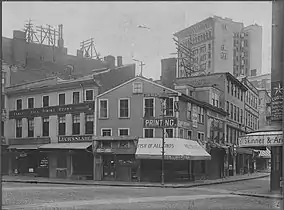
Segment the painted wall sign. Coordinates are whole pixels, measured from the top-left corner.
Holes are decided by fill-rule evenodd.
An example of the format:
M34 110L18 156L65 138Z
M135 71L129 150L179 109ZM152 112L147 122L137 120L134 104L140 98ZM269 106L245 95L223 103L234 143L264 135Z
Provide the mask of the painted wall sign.
M168 117L164 119L160 118L150 119L144 119L144 127L147 128L158 128L163 127L172 128L176 128L177 126L177 118L171 117L173 118L168 118Z
M193 105L192 110L192 126L196 128L198 127L198 115L197 106Z
M271 120L273 121L277 121L282 120L283 102L283 85L281 81L271 82Z
M144 97L149 97L158 98L163 95L160 94L162 93L144 93L144 95L143 93ZM177 93L168 92L164 93L169 97L179 96L178 95Z
M58 136L58 141L59 143L74 142L82 142L91 141L93 140L93 136L91 135L80 135L76 136Z
M272 146L282 146L283 142L283 135L281 134L274 134L276 135L271 134L269 135L253 135L241 137L239 137L239 147L255 147Z
M9 119L25 118L30 117L48 116L61 114L78 113L86 112L90 112L94 110L94 102L84 102L86 103L72 104L58 106L54 106L38 108L30 109L19 110L11 111L9 113Z
M181 121L179 119L177 126L183 128L187 128L187 129L191 127L191 126L189 122Z
M113 149L109 148L97 148L96 151L98 153L113 153Z

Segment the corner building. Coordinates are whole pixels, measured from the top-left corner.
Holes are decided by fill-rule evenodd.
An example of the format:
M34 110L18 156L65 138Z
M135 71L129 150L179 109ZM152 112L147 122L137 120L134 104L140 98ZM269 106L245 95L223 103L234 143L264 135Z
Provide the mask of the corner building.
M161 181L161 150L156 150L149 147L141 147L143 141L152 144L161 145L162 133L162 128L151 123L161 120L162 111L159 95L164 92L169 96L166 100L166 105L165 118L174 120L176 126L169 126L164 129L166 145L169 140L174 147L178 147L183 146L183 142L195 144L198 149L198 154L193 155L194 151L190 150L185 150L187 155L192 156L187 159L170 159L174 155L170 149L166 150L165 155L166 159L165 164L165 181L203 179L210 179L219 178L224 176L224 162L226 159L226 151L216 145L222 144L222 140L214 141L210 139L211 130L214 129L222 139L224 135L226 112L221 109L210 104L196 99L190 95L188 90L184 89L183 91L168 88L138 75L137 77L97 96L96 103L96 130L94 172L96 180L157 181ZM185 152L183 147L179 152ZM216 123L211 123L214 119Z
M8 138L8 148L10 156L9 163L9 170L10 174L33 174L37 176L41 176L53 178L75 178L82 177L91 179L93 172L93 161L91 148L94 131L94 98L98 93L98 85L94 80L92 76L75 80L65 81L55 77L35 82L12 86L6 89L7 101L9 109L9 119L7 123L6 134Z

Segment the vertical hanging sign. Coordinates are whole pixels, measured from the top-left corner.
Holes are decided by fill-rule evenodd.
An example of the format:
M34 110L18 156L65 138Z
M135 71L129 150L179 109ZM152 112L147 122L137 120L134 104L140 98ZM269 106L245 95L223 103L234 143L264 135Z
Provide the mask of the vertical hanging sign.
M281 121L282 119L283 101L283 85L281 81L276 81L271 83L271 120L274 121Z

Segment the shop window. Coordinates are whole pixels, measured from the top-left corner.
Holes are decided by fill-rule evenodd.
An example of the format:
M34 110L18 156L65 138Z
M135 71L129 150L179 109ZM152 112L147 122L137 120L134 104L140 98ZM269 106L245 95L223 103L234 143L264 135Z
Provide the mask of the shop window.
M94 100L94 91L92 90L86 90L85 93L85 99L86 101L90 101Z
M119 116L117 117L122 118L129 118L130 116L130 100L128 99L119 99Z
M204 122L204 109L200 107L198 107L198 123L199 123L203 124Z
M198 140L204 141L204 137L205 137L204 133L200 132L198 132L197 136Z
M107 141L102 141L101 143L101 147L105 149L109 149L112 148L112 143L113 142L109 141L105 140Z
M5 136L5 126L3 125L5 125L4 121L1 121L1 135L4 136Z
M190 120L188 121L192 120L192 105L189 101L187 104L187 120Z
M174 136L174 130L172 128L168 128L166 129L165 130L165 138L173 138Z
M80 133L80 115L78 114L74 115L72 115L72 134L75 135L79 135Z
M94 114L87 114L86 116L85 133L88 134L93 134L94 128Z
M80 98L80 93L78 92L73 92L73 104L78 104L80 99L79 96Z
M191 130L187 130L187 137L188 139L192 139L192 131Z
M22 119L18 119L20 120L16 120L16 136L17 138L22 137Z
M30 109L34 108L34 98L28 98L28 109Z
M58 123L58 128L59 132L58 130L58 135L66 135L66 116L64 115L62 116L58 116L58 120L59 124Z
M118 145L118 148L129 148L129 141L120 141Z
M150 128L145 128L144 131L144 138L154 138L154 129Z
M49 117L43 117L42 120L42 129L43 127L42 132L43 132L42 135L45 136L49 136Z
M22 108L22 99L17 99L16 102L16 110L21 110Z
M63 94L59 94L59 105L65 105L65 93L61 93Z
M167 98L166 101L166 105L165 116L174 116L174 99L172 98Z
M118 135L121 136L129 136L129 129L127 128L122 128L118 130Z
M179 128L179 138L184 138L184 129L183 128Z
M67 168L67 160L66 155L60 154L59 155L57 159L57 168Z
M44 107L48 107L49 105L49 96L43 96L42 101L42 106Z
M154 113L155 108L154 103L154 101L155 103L154 98L144 98L144 117L153 117L155 116Z
M102 129L101 131L101 135L104 136L112 136L112 130L110 129Z
M34 137L34 119L28 119L28 137Z
M100 118L108 118L108 100L106 99L100 99L99 102L100 102L99 105L100 106L99 113Z
M134 82L133 85L133 93L137 93L135 94L139 93L143 93L143 83L139 82Z
M201 173L205 173L206 171L206 165L204 160L201 160Z

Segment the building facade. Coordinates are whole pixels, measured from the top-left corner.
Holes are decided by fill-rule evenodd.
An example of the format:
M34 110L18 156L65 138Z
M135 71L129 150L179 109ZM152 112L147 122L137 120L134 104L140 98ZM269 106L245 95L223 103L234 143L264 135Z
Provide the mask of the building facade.
M36 174L37 176L70 178L81 175L87 177L92 177L93 171L92 169L93 165L92 150L88 150L91 146L94 133L94 99L97 94L99 89L97 84L92 77L69 81L63 81L56 78L51 78L40 81L8 87L5 92L7 96L7 102L9 109L9 118L5 130L9 145L8 149L10 155L9 170L10 174Z
M191 61L191 70L198 74L202 73L204 74L222 72L229 72L235 76L243 75L248 76L255 76L261 74L262 56L262 26L254 25L244 27L243 23L233 21L232 19L215 16L206 19L174 34L178 39L179 42L189 49L192 55L189 56ZM184 60L180 59L178 61L177 77L187 77L186 71L190 71L184 67ZM178 58L189 57L180 50L178 50Z
M177 119L176 126L165 128L165 138L177 138L197 141L203 146L204 150L208 149L209 142L215 145L220 144L224 135L225 117L226 113L221 109L213 106L208 103L201 102L186 94L176 90L168 88L157 83L141 77L137 77L117 87L98 96L96 102L96 114L97 121L96 126L97 144L95 163L96 179L101 180L117 179L132 180L138 177L139 180L147 180L158 181L160 178L160 160L136 159L135 151L137 144L137 139L143 138L150 139L162 139L162 128L152 125L161 119L162 112L161 107L161 102L158 96L165 90L169 97L166 101L166 107L165 116ZM200 160L185 162L180 163L180 168L176 164L176 169L169 170L173 165L173 161L166 161L166 179L171 180L182 176L173 173L173 171L178 171L187 170L190 164L192 170L189 174L194 174L196 178L206 177L209 178L215 178L224 176L224 161L225 151L220 147L212 149L211 154L212 159L208 162ZM217 141L213 141L210 134L213 130L221 137ZM213 149L224 151L213 153ZM124 167L122 162L129 162ZM214 168L210 161L214 161Z
M265 127L271 125L271 118L270 120L271 114L271 98L267 90L265 89L258 89L259 97L259 103L258 107L259 113L259 130L260 130Z

